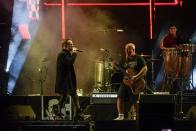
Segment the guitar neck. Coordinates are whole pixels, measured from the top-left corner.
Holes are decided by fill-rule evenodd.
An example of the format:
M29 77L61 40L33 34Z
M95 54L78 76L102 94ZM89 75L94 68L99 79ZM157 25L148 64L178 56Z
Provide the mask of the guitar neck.
M130 77L130 76L126 71L126 70L121 67L121 66L116 63L115 62L115 66L116 66L119 71L120 69L120 72L122 72L124 76L128 77L129 79Z

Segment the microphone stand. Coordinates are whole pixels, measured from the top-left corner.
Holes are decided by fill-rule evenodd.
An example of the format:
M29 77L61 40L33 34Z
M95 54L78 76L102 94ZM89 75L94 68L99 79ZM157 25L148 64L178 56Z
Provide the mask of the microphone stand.
M38 69L38 70L40 73L40 80L39 78L40 89L41 103L41 117L43 121L44 118L44 107L43 92L43 85L45 81L47 76L48 68L45 66L43 66L44 61L45 62L43 59L42 63L41 68ZM45 70L45 75L44 73Z

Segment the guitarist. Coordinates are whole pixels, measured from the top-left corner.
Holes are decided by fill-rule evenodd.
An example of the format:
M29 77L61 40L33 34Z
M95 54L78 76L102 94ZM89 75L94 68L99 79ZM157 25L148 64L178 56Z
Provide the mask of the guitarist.
M132 103L132 105L130 109L131 117L131 119L135 120L136 118L136 102L138 101L139 97L139 93L134 92L135 89L136 91L137 86L141 86L136 84L136 82L146 74L147 70L147 68L145 60L141 56L136 54L135 51L135 46L133 43L129 43L125 45L125 58L124 62L120 62L120 68L123 67L121 68L125 69L123 82L122 83L120 87L118 92L117 103L118 117L115 119L113 120L124 120L124 101L128 99L130 99ZM114 67L114 62L113 65Z

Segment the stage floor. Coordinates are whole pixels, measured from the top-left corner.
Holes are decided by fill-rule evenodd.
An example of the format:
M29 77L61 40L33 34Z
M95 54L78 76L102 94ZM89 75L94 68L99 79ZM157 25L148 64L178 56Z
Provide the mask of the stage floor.
M87 122L81 121L53 121L8 121L10 122L3 121L0 127L1 131L5 130L12 131L196 131L196 121L192 120L177 120L170 122L166 123L162 123L158 121L145 121L147 122L141 124L139 121L129 120L117 121L113 120L109 120L107 121L91 121Z
M180 104L179 99L176 95L142 95L140 101L138 111L138 115L137 120L129 120L117 121L113 120L117 115L116 104L114 100L104 99L106 98L100 100L96 99L93 100L93 104L90 97L81 97L79 98L81 106L87 113L92 115L93 119L90 121L83 121L61 120L43 120L41 115L46 115L45 112L48 106L46 101L58 98L58 96L44 96L43 99L45 104L42 108L41 103L42 97L40 96L0 96L0 104L1 102L0 114L1 122L0 131L6 130L11 131L34 131L38 130L45 131L196 131L196 121L195 117L196 109L196 104L195 95L183 95L183 111L186 119L177 119L176 116L179 111ZM129 105L124 108L128 109ZM126 113L126 119L128 116ZM8 117L4 117L7 115ZM169 130L162 130L167 129Z

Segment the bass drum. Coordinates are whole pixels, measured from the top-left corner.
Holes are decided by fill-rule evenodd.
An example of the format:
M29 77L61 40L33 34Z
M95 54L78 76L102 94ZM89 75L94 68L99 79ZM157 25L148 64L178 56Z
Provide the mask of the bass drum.
M117 72L115 74L114 72L111 78L111 88L112 92L118 92L118 90L123 80L123 73Z

